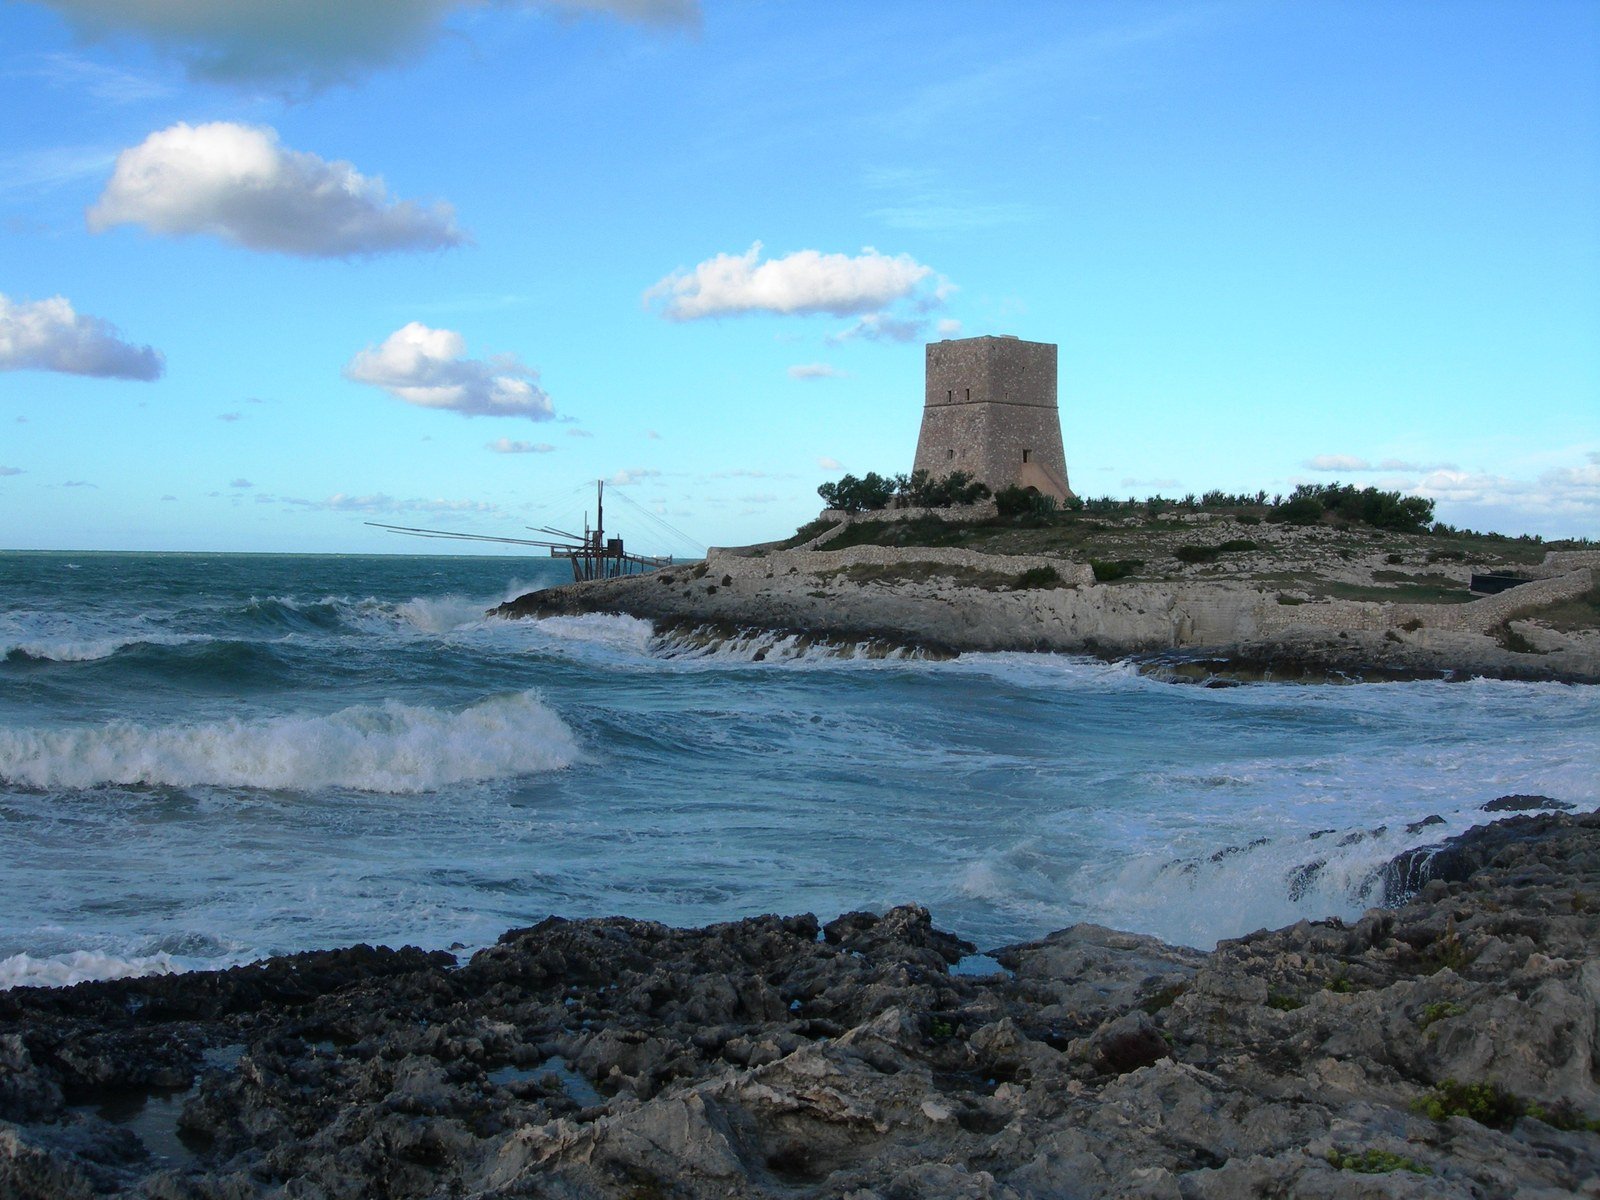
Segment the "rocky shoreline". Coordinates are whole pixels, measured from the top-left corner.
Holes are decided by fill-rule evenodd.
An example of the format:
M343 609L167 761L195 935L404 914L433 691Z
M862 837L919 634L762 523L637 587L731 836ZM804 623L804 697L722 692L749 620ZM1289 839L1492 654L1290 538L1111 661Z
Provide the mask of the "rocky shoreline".
M839 654L877 653L894 646L942 657L969 651L1042 651L1086 654L1147 664L1211 664L1210 673L1187 666L1169 676L1235 679L1462 679L1476 677L1600 684L1600 629L1555 630L1528 618L1547 608L1593 592L1596 576L1593 552L1551 553L1542 578L1518 588L1465 603L1410 603L1306 599L1244 579L1097 584L1086 565L1059 559L934 548L859 546L837 551L821 549L713 551L708 559L647 574L569 584L530 593L491 609L492 615L515 619L609 612L650 620L664 641L705 647L762 636L832 646Z
M1332 919L1247 935L1205 953L1088 925L980 957L914 906L835 919L761 917L688 931L624 918L547 922L512 932L459 967L448 954L363 947L285 957L231 970L0 993L0 1195L19 1199L115 1195L165 1198L512 1196L603 1197L830 1197L877 1200L923 1197L1600 1197L1600 813L1516 815L1394 860L1384 874L1392 903L1349 924ZM1497 801L1499 810L1561 807L1539 797Z

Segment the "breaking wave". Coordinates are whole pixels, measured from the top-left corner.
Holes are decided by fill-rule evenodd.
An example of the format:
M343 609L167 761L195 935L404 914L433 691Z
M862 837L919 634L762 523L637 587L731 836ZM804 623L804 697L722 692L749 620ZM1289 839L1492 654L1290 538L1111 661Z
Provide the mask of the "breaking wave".
M96 951L79 950L63 954L35 957L23 952L0 960L0 991L18 987L62 987L93 980L108 980L174 973L182 969L166 952L145 956L121 957Z
M120 721L87 728L0 730L0 780L32 788L86 788L104 784L238 787L297 790L336 788L388 793L426 792L458 782L512 777L563 768L580 756L570 728L532 692L495 697L455 712L398 703L350 707L330 714L157 726Z

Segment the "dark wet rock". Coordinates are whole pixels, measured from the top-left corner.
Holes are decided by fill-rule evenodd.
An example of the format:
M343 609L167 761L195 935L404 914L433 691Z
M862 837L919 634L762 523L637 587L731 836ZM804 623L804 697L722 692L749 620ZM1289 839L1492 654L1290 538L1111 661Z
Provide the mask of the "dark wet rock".
M1407 834L1415 834L1428 827L1445 824L1444 818L1436 814L1432 814L1416 822L1407 823L1406 830Z
M1487 802L1482 807L1482 811L1488 812L1571 811L1574 806L1569 803L1538 795L1507 795Z
M1481 827L1428 851L1448 872L1424 878L1419 895L1351 921L1310 921L1225 942L1209 954L1087 924L991 952L1007 970L980 976L949 973L971 949L913 906L835 919L760 917L690 930L625 919L546 922L512 932L456 969L446 957L366 948L273 961L237 971L4 993L0 1005L0 1196L23 1199L117 1195L174 1200L322 1200L438 1196L899 1198L1354 1196L1503 1197L1593 1194L1600 1171L1600 1062L1600 816L1540 813ZM107 1096L141 1088L176 1097L179 1156L147 1144L151 1126L108 1120ZM1426 1116L1419 1105L1448 1080L1500 1089L1501 1127ZM1366 1175L1339 1164L1404 1161L1409 1167Z

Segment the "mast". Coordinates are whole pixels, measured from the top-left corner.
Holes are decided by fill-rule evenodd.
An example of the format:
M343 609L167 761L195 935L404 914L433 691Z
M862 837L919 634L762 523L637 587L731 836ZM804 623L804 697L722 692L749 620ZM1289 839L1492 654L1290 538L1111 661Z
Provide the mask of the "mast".
M604 480L597 480L597 512L595 538L598 547L603 547L604 543L603 522L603 496Z

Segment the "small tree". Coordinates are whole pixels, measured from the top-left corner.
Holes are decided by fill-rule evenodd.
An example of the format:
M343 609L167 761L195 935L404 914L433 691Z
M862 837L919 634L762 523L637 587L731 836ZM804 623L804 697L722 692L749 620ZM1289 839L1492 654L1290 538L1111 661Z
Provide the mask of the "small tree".
M836 482L823 484L818 487L818 494L829 507L852 513L885 509L897 493L905 488L907 481L905 476L885 477L869 471L863 478L847 474Z

